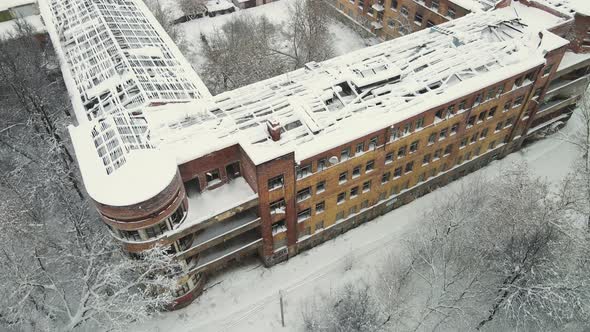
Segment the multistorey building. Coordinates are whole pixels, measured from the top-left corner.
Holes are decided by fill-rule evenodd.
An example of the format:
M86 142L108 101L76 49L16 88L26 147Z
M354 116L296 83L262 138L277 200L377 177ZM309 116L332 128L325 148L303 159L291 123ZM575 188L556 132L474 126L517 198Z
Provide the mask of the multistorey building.
M166 245L184 266L185 276L178 281L176 307L186 305L200 293L208 275L247 255L257 254L266 265L272 265L391 210L515 150L553 124L565 121L587 83L590 55L569 40L577 19L557 11L553 14L539 8L511 4L508 8L474 14L400 38L320 63L311 63L296 71L212 97L182 55L139 0L103 0L75 1L49 0L40 7L59 56L79 123L69 128L86 189L111 232L133 256L155 245ZM543 15L543 20L526 21Z
M453 20L464 16L472 12L482 12L494 10L497 6L507 2L506 0L325 0L349 17L365 27L382 39L391 39Z

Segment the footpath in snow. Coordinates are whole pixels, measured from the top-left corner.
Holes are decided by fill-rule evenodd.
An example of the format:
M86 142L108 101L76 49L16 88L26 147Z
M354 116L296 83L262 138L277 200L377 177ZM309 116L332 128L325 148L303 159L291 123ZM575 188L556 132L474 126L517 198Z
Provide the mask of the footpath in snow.
M378 218L272 268L265 268L255 258L208 281L209 289L191 305L181 310L162 314L134 329L150 331L292 331L302 330L302 305L317 295L328 293L349 281L370 280L389 256L399 254L403 247L404 236L420 225L423 216L434 204L451 190L455 190L474 177L494 174L516 162L526 161L534 175L546 178L551 181L560 181L568 172L577 152L573 146L559 139L559 134L555 134L482 169ZM279 290L284 293L286 328L281 327L279 305ZM571 131L576 125L574 116L564 131Z

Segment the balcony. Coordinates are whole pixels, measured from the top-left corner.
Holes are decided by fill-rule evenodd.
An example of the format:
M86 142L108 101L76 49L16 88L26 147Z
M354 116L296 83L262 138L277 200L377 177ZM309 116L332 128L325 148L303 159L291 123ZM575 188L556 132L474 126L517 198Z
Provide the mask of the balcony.
M185 258L214 247L229 240L253 229L259 226L261 222L261 220L252 209L236 215L230 218L205 229L194 238L191 246L186 250L178 254L177 256Z
M545 98L547 100L554 96L561 95L569 96L580 95L586 90L590 77L590 75L585 75L578 78L571 80L560 78L554 79L550 84L546 93Z
M232 260L240 258L255 252L262 244L262 240L255 230L251 230L238 237L236 237L228 241L224 242L222 246L218 246L209 249L201 253L200 257L196 258L189 268L189 273L196 273L215 270L224 266L224 265Z
M579 97L575 96L565 99L560 99L553 101L548 102L541 105L538 112L535 114L535 118L543 117L544 116L550 113L561 109L568 106L576 103Z
M240 213L258 205L258 196L244 179L240 177L235 179L230 182L212 190L206 190L202 192L188 195L188 205L187 216L184 222L175 230L169 234L168 238L173 240L177 239L201 229L208 228L218 223L228 219Z

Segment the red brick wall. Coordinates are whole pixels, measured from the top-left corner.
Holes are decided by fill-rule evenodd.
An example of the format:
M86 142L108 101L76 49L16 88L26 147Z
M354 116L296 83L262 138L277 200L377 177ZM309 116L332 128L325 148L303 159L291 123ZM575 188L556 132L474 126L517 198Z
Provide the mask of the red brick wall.
M263 256L271 256L273 252L272 220L270 212L270 203L280 199L284 198L286 205L285 221L287 226L287 236L289 245L295 244L297 240L297 225L295 205L295 181L294 158L294 152L270 161L257 166L256 171L257 183L259 198L259 215L261 219L261 233L263 240ZM284 184L282 188L275 189L269 192L268 187L268 179L282 174L284 178Z

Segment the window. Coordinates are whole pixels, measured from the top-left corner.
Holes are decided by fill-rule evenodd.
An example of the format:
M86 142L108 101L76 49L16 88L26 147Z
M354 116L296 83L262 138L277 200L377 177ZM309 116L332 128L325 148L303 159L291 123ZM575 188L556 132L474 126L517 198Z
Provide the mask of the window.
M433 155L433 160L439 159L442 153L442 149L439 149L435 151Z
M487 93L487 98L485 99L489 100L495 98L496 94L496 92L495 88L490 88L492 89L489 89Z
M340 204L344 202L346 198L346 192L342 192L338 194L337 199L337 204Z
M386 183L390 180L391 176L391 172L387 172L382 175L381 183Z
M316 184L316 194L318 194L325 191L326 187L326 181L321 181Z
M422 14L418 13L416 13L414 19L414 20L418 25L422 25L423 18Z
M433 133L429 136L428 141L428 145L429 145L433 144L436 140L437 136L437 133Z
M359 0L358 6L360 7L364 7L364 0Z
M449 7L447 11L447 15L451 18L454 19L456 17L456 13L454 9L450 7Z
M276 213L285 213L286 204L284 199L280 199L270 204L270 210L271 214Z
M438 11L439 7L439 0L431 0L431 8L432 8L436 11Z
M526 73L525 80L532 81L534 80L534 72L531 72L527 74Z
M520 96L515 99L513 107L517 107L521 105L522 105L524 98L524 96Z
M474 151L474 156L476 156L480 154L481 148L480 146L479 146L475 148Z
M477 117L473 116L470 116L468 119L467 124L467 128L469 128L473 126L475 122L475 118Z
M401 13L404 17L408 17L408 9L404 6L402 6L401 9L400 13L401 11Z
M350 198L354 198L354 197L358 196L359 188L360 187L356 186L350 189Z
M221 182L220 177L219 169L216 169L206 172L206 180L208 185L213 185Z
M386 154L385 159L385 164L387 164L393 162L393 158L394 152L390 152Z
M357 206L353 206L351 207L350 207L348 212L350 216L351 215L357 213Z
M326 169L328 164L327 160L324 158L319 160L318 161L317 170L320 171L322 171Z
M446 117L447 114L445 109L440 109L442 110L438 110L435 114L435 117L442 120L442 119Z
M306 165L299 167L296 168L296 175L297 179L301 179L310 175L311 173L311 164L307 164L309 165Z
M512 101L508 101L508 102L504 104L504 112L509 111L512 106Z
M160 222L160 223L154 226L145 229L146 233L149 238L154 238L158 236L163 234L164 232L168 231L168 226L167 228L166 222Z
M446 147L444 153L444 155L447 155L451 153L453 148L453 145L451 144L447 146Z
M344 219L344 211L339 211L336 215L336 221L343 219Z
M493 118L496 112L497 108L496 105L495 107L493 107L489 110L488 114L488 118Z
M449 128L445 128L441 130L439 134L439 140L442 140L446 138L447 137L448 129Z
M391 128L390 131L390 141L394 141L401 136L400 133L400 129L398 128Z
M405 169L405 173L408 173L413 171L413 161L408 163L407 162Z
M297 217L297 221L300 222L307 219L311 217L311 209L309 208L306 209L298 213Z
M425 173L422 173L419 175L418 182L423 182L425 179Z
M355 167L354 168L352 172L352 178L356 178L356 177L360 176L361 172L361 167L360 165Z
M371 139L369 143L369 149L375 149L377 147L378 141L378 137L375 137L371 138Z
M322 220L318 222L315 225L315 227L316 231L317 231L324 228L324 221Z
M552 64L548 66L544 69L543 74L543 76L546 76L550 74L553 68L553 64Z
M447 114L454 114L455 112L455 104L451 104L453 105L449 105L447 109Z
M311 189L312 188L308 187L297 192L296 200L299 202L303 201L311 197Z
M399 167L395 169L394 172L394 178L397 178L401 176L402 174L402 167Z
M410 153L413 153L417 151L418 149L418 147L419 141L415 141L411 143L410 148Z
M507 119L505 123L504 127L508 127L512 126L514 121L514 117L510 117L512 118Z
M350 155L350 148L348 147L343 149L342 148L341 154L341 158L340 156L341 161L344 161L349 159Z
M401 158L405 156L406 154L406 146L402 146L404 147L400 147L400 149L398 151L398 158Z
M339 183L341 184L347 181L348 172L344 172L339 175Z
M467 144L468 139L469 138L466 137L462 138L462 139L460 143L460 148L464 148Z
M478 117L478 122L480 122L484 121L485 117L486 119L487 112L485 111L483 112L481 112Z
M371 161L368 161L365 167L365 172L371 172L374 168L374 160L369 160Z
M391 3L390 8L396 10L397 10L398 4L398 0L392 0Z
M480 104L482 100L482 94L478 94L475 99L474 102L474 104Z
M429 20L427 20L427 27L431 27L435 25L434 22L433 22Z
M363 152L364 150L364 142L363 142L356 144L356 153L358 154Z
M430 154L426 154L425 156L424 154L423 160L423 164L427 164L429 163L431 159L431 155Z
M499 122L498 122L496 127L495 130L496 132L502 129L503 127L503 122L501 121Z
M393 19L389 19L388 21L388 25L392 30L395 26L395 21Z
M469 152L465 154L465 158L466 160L470 160L471 158L471 152Z
M283 175L279 175L268 180L268 189L271 190L282 187L284 182Z
M419 119L416 122L415 129L418 129L423 127L424 125L424 119L423 117Z
M479 136L479 132L478 134L477 132L473 134L470 141L471 144L476 142Z
M363 192L367 192L370 191L371 187L371 181L367 181L363 183L362 190Z
M520 76L522 77L518 77L515 81L515 83L514 83L516 87L518 87L522 86L524 78L525 77Z
M364 200L361 204L361 209L367 208L368 206L368 202L369 204L368 200Z
M451 128L451 134L456 134L458 131L459 127L459 123L454 124Z
M497 141L494 141L490 142L490 143L488 147L488 149L492 149L495 148L496 142Z
M497 89L497 96L499 96L504 93L504 87L503 85L501 86Z
M486 137L487 137L488 132L488 128L484 128L481 133L480 138L481 139L485 138Z
M411 123L407 123L404 125L403 134L405 135L409 134L411 130L412 125Z
M542 93L543 88L537 88L534 93L534 97L538 97L536 98L540 97L540 96Z
M466 108L466 102L467 104L466 100L462 100L459 104L459 110L465 110Z

